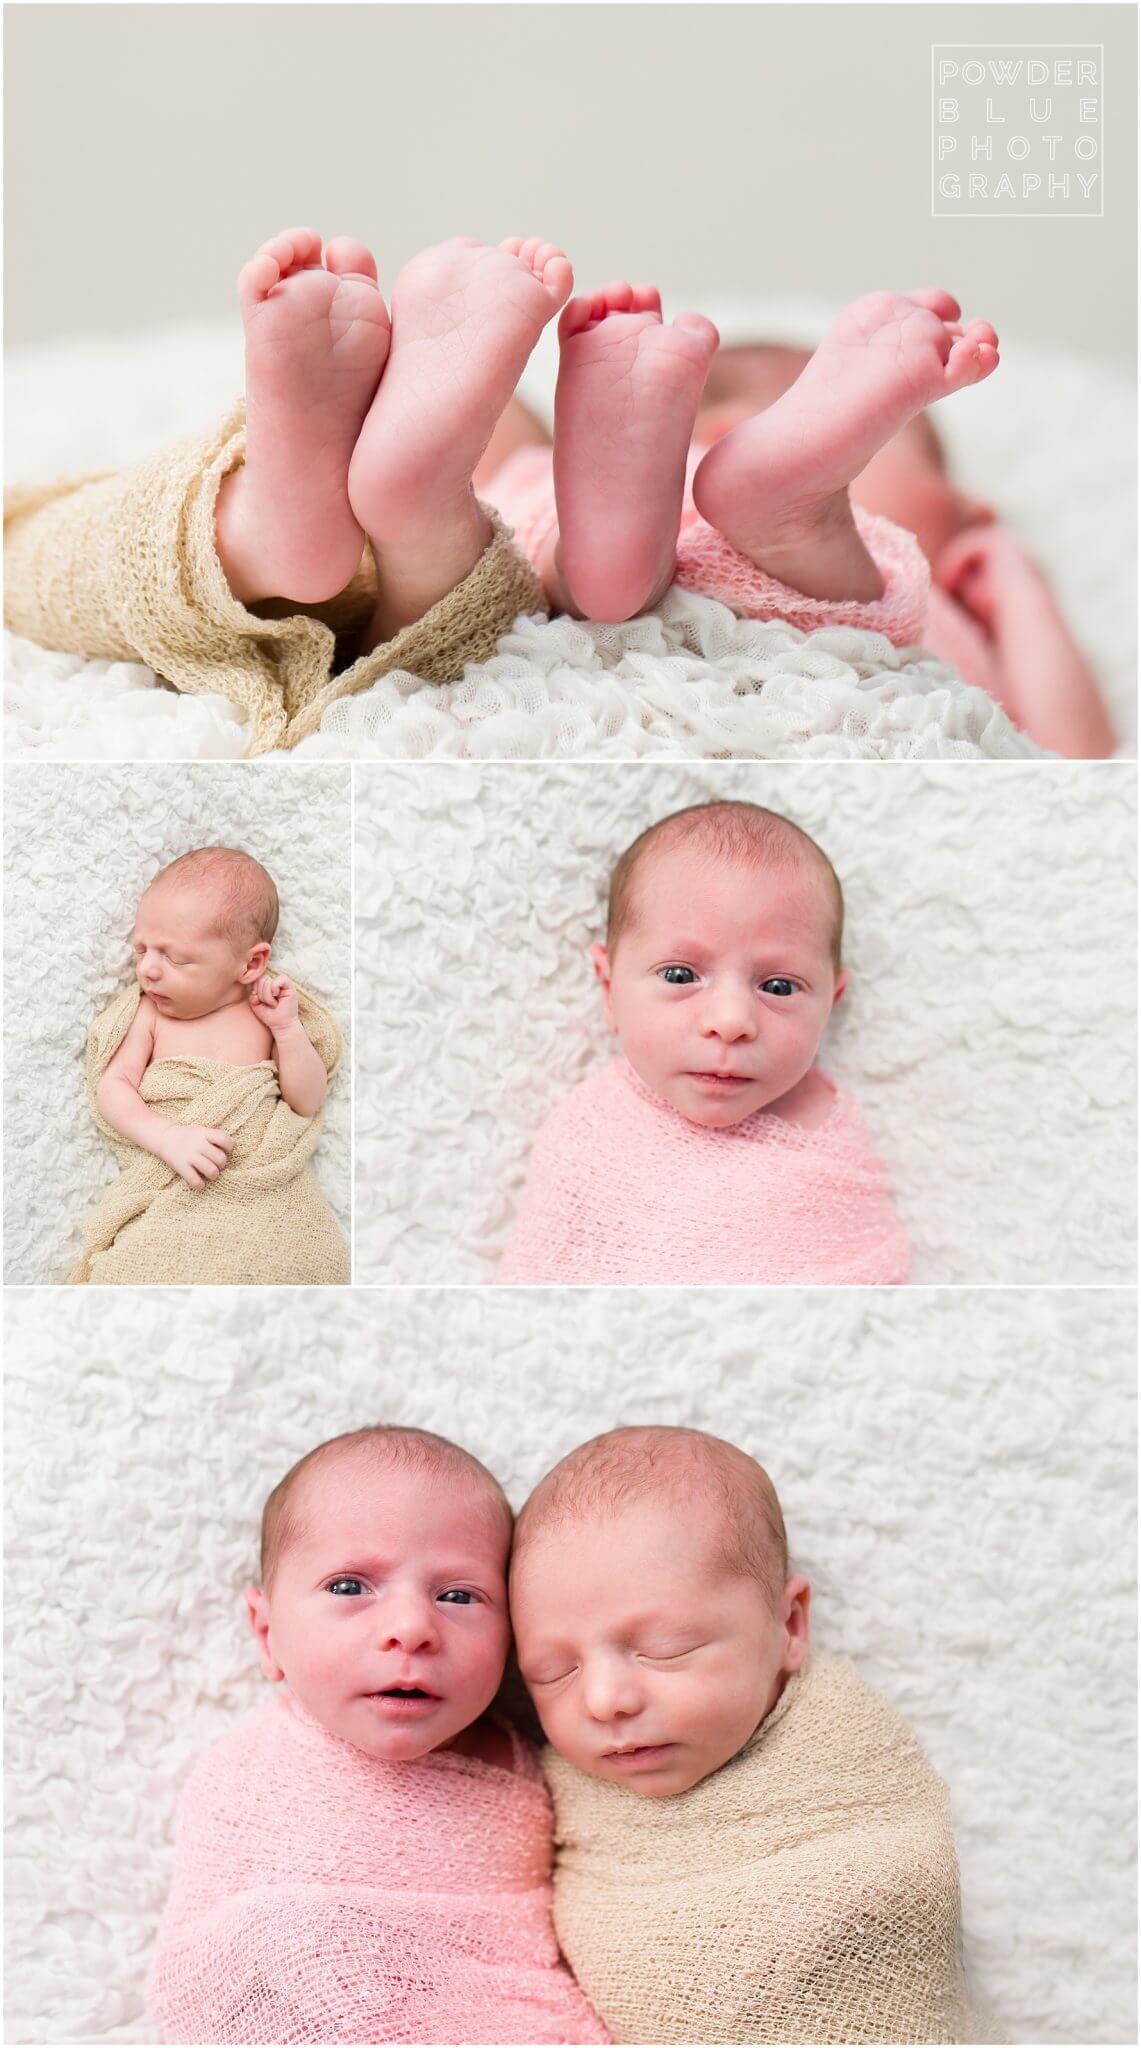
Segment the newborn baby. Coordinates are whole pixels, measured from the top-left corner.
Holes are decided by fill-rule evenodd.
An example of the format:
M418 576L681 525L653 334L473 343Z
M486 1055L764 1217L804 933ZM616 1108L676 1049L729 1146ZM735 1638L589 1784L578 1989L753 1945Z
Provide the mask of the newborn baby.
M641 2042L961 2042L983 2040L967 2001L959 1959L959 1887L947 1792L901 1717L841 1658L809 1651L809 1583L790 1572L783 1516L769 1476L739 1448L692 1429L617 1429L571 1452L539 1485L520 1514L511 1570L511 1608L519 1661L551 1746L542 1757L556 1808L555 1926L565 1956L615 2040Z
M524 1196L496 1278L515 1284L859 1284L906 1280L909 1248L895 1215L888 1182L854 1101L814 1064L829 1016L849 979L841 964L843 904L839 881L821 848L793 823L749 802L717 802L678 812L641 835L618 861L611 880L606 944L591 949L609 1022L623 1055L588 1075L548 1117L533 1146Z
M95 1022L88 1047L88 1084L96 1118L125 1169L85 1227L88 1249L72 1279L98 1282L325 1283L348 1280L348 1250L308 1167L330 1076L340 1059L341 1037L331 1016L285 976L269 971L270 948L278 923L278 893L265 867L239 849L208 847L194 850L164 868L142 895L134 931L136 982Z
M424 1430L379 1426L332 1439L300 1460L264 1504L260 1581L245 1596L265 1675L284 1688L210 1750L188 1781L179 1812L175 1874L152 1968L148 2003L168 2042L599 2042L608 2038L560 1959L550 1919L551 1812L534 1751L488 1711L501 1684L510 1637L505 1586L512 1513L494 1478L466 1451Z

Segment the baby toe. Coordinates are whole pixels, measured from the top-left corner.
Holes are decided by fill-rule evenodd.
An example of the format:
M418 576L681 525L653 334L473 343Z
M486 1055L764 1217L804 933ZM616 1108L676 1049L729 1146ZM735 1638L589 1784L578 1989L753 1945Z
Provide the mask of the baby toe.
M916 304L936 314L939 319L946 321L958 321L961 315L961 308L953 296L940 288L923 288L906 294Z
M374 283L378 276L377 265L371 252L363 242L347 237L338 237L330 241L325 251L325 266L332 274L369 277Z
M312 267L320 263L322 245L320 236L316 231L306 227L300 227L283 232L263 245L263 251L274 257L284 276L296 269Z

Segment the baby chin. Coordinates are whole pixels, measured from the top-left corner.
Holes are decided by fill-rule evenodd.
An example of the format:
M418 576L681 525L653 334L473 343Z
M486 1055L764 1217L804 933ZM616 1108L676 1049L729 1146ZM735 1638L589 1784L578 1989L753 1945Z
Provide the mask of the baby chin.
M729 1128L767 1106L774 1098L774 1090L764 1082L744 1075L692 1072L673 1076L662 1091L670 1105L696 1124L709 1129Z

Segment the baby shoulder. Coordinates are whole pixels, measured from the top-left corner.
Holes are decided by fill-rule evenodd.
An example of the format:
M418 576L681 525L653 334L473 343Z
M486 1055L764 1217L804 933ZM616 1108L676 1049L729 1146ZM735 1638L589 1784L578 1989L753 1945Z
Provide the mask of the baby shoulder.
M918 1737L903 1713L844 1656L815 1652L812 1659L810 1696L813 1718L819 1721L818 1752L827 1753L830 1740L838 1740L848 1769L858 1761L874 1771L887 1766L889 1758L905 1766L905 1781L928 1779L933 1785L940 1782L922 1747Z
M185 1782L180 1805L179 1828L193 1821L209 1825L212 1813L231 1814L249 1799L259 1800L274 1769L274 1756L280 1734L276 1716L263 1707L232 1726L197 1758ZM278 1707L276 1700L267 1705Z
M534 1150L547 1149L563 1152L570 1141L583 1140L600 1129L600 1118L604 1116L611 1102L612 1087L609 1067L603 1067L590 1072L563 1095L549 1112L540 1127L534 1142Z

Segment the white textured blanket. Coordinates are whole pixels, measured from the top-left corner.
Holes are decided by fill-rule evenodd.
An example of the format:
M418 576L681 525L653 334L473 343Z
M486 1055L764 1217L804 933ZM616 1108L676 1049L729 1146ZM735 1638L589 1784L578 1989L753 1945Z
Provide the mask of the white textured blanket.
M832 857L847 894L846 954L853 982L829 1024L820 1061L854 1095L891 1177L917 1283L1131 1283L1134 1275L1135 990L1132 893L1135 781L1128 764L1065 765L1052 762L971 772L945 765L646 764L377 766L357 770L357 993L361 1028L357 1069L357 1276L366 1281L441 1283L490 1280L519 1198L532 1139L557 1101L612 1050L586 951L605 931L604 893L616 856L653 819L717 795L749 797L796 818Z
M108 767L97 773L65 765L9 767L6 773L5 862L6 931L6 1281L17 1284L63 1283L82 1250L81 1224L118 1171L90 1116L85 1093L84 1050L91 1019L131 977L133 917L139 896L159 866L197 845L236 843L263 861L277 884L283 913L273 953L331 1007L347 1039L350 1019L350 796L344 767L274 768L268 783L241 765ZM331 1087L313 1167L347 1238L350 1206L350 1090L347 1064Z
M567 620L521 622L490 662L470 666L462 683L439 688L398 673L326 715L322 731L296 750L304 756L513 758L663 755L782 758L807 753L865 758L1018 758L1034 752L1000 712L933 659L903 658L880 637L835 630L805 637L787 628L734 620L725 607L674 592L656 614L622 627L579 626ZM1104 681L1126 752L1133 752L1136 730L1134 502L1130 390L1101 363L1080 361L1004 335L1002 376L940 409L940 424L967 482L994 497L1044 562ZM230 404L241 382L240 335L230 325L175 328L114 339L86 337L15 355L10 363L6 475L12 482L120 464L201 428ZM8 752L72 758L235 758L245 750L242 724L224 697L180 697L139 666L92 661L39 649L8 635L5 654ZM727 341L756 335L814 340L835 316L835 306L760 301L709 306ZM523 395L541 412L550 405L556 359L549 330L524 376Z
M1131 1293L920 1292L759 1294L444 1291L437 1294L116 1291L7 1299L8 2041L154 2041L141 2007L145 1969L170 1879L175 1798L192 1760L265 1695L242 1610L263 1492L316 1440L370 1420L406 1421L459 1437L500 1475L516 1505L549 1464L595 1430L624 1422L690 1423L736 1439L766 1461L784 1501L796 1565L813 1579L816 1641L846 1654L909 1720L950 1791L962 1874L967 1972L1018 2042L1116 2042L1134 2039L1135 1905L1129 1821L1134 1806L1134 1313Z

